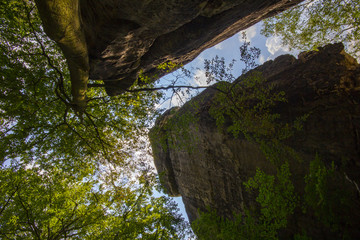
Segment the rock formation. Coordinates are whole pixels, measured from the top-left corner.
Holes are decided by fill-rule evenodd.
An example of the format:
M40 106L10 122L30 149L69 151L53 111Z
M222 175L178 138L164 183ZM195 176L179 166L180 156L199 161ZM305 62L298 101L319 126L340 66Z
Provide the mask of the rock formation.
M87 87L82 86L83 80L87 75L93 80L103 80L109 95L117 95L134 83L138 76L140 71L151 75L157 73L156 66L170 61L176 64L186 64L204 50L230 37L239 31L247 28L261 20L293 6L303 0L255 0L251 1L239 0L149 0L121 0L98 0L36 0L46 33L59 44L65 54L74 78L72 82L80 86L80 94L78 89L72 89L82 97ZM86 60L90 67L89 72L84 73L83 70L88 68ZM82 64L77 64L73 59L78 59ZM81 71L76 70L77 66Z
M360 67L356 60L344 52L343 44L333 44L316 51L301 53L297 59L290 55L284 55L265 63L249 73L256 71L261 72L266 80L266 84L274 86L274 91L284 91L287 99L287 103L281 102L273 107L272 111L280 114L281 121L290 122L298 117L310 114L303 124L303 130L297 132L292 136L283 140L282 144L290 147L301 157L302 161L293 160L290 164L297 193L301 195L304 187L304 176L308 171L310 161L318 154L329 167L333 161L341 175L345 177L355 192L359 191L360 179ZM190 222L200 217L197 210L204 211L209 207L216 210L222 216L230 218L234 212L241 212L255 200L244 190L243 183L255 174L257 167L268 173L274 173L274 166L265 157L258 144L248 140L243 136L235 137L225 130L217 127L215 119L208 112L218 91L213 87L207 89L180 108L171 109L158 119L150 134L156 167L161 176L163 186L171 196L182 196ZM313 216L304 216L300 214L289 219L290 230L284 232L283 239L289 239L295 228L308 228L313 239L339 239L339 235L331 233L313 221ZM352 226L347 226L354 240L359 238L360 215L359 206L353 206ZM224 125L232 125L229 121ZM349 214L341 211L340 214Z

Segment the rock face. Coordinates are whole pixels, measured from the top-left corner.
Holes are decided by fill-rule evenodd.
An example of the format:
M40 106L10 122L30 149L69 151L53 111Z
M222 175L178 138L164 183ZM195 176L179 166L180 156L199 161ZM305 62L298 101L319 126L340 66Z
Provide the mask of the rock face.
M170 61L176 64L186 64L204 50L230 37L239 31L247 28L261 20L286 9L302 1L298 0L291 1L287 0L207 0L121 0L80 0L80 15L88 51L90 69L89 78L95 80L104 80L108 94L113 95L119 94L125 89L132 85L141 70L145 73L152 74L157 73L156 66Z
M294 161L290 163L297 192L301 195L303 191L304 176L308 171L309 163L317 154L330 166L332 161L337 166L342 166L341 174L346 175L355 192L360 183L360 67L354 59L344 52L342 44L327 45L319 51L301 53L297 59L290 55L281 56L260 66L255 70L261 72L267 80L267 84L273 84L275 91L284 91L288 101L274 106L273 111L280 114L282 121L292 121L297 117L309 114L302 131L297 132L294 136L283 140L283 144L292 148L301 156L302 162ZM206 206L215 209L223 216L231 218L233 212L242 212L254 199L243 189L243 182L254 176L257 167L268 173L274 173L274 167L265 157L258 144L247 140L243 137L236 138L231 134L217 127L214 119L208 112L217 91L210 87L180 108L170 110L158 119L150 134L156 167L161 174L162 182L169 194L175 196L182 196L190 222L199 217L198 210L206 211ZM289 220L293 229L303 227L304 222L312 226L311 235L317 239L337 239L337 235L323 230L312 221L310 216L296 216ZM353 211L356 212L351 232L354 239L358 239L360 222L359 206L354 206ZM288 240L292 230L283 238ZM185 119L189 120L184 122L175 119ZM166 124L174 118L171 125Z

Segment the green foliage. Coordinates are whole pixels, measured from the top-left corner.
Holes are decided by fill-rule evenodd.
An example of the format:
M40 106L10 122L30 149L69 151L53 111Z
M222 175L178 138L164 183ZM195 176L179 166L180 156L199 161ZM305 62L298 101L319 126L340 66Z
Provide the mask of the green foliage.
M216 58L208 62L208 71L207 75L215 79L219 78L223 80L214 85L218 91L212 102L209 112L220 128L224 128L236 137L243 138L257 143L267 160L277 171L276 175L265 174L261 169L257 169L255 176L249 179L244 185L250 196L256 196L256 203L245 208L242 213L234 214L233 219L224 219L210 208L206 213L200 213L200 218L195 221L192 226L199 239L278 239L278 233L287 228L289 218L296 212L301 215L300 207L307 211L306 217L314 216L316 224L321 223L328 227L328 229L338 233L342 232L341 238L347 239L346 226L350 226L351 206L357 205L354 201L355 197L344 177L336 171L334 165L329 170L317 157L310 165L310 173L305 178L305 194L303 199L297 196L291 176L289 164L295 161L302 162L301 158L295 150L285 145L283 141L293 136L295 132L302 130L303 124L311 113L301 116L289 123L282 120L280 115L273 112L274 105L287 101L284 92L277 92L275 88L264 79L260 73L255 71L249 72L233 83L228 83L233 77L227 71L223 59ZM294 239L310 239L307 234L309 229L299 229L300 233L295 233ZM245 53L244 58L252 56Z
M305 181L306 183L304 199L305 205L305 210L312 212L318 219L332 231L338 231L342 227L348 225L352 222L351 213L356 204L354 201L356 197L351 189L350 183L345 180L344 176L339 174L335 167L334 162L330 167L326 167L317 154L315 158L311 163L310 161L309 174L305 176Z
M26 0L5 0L0 2L0 48L2 52L0 59L0 200L0 239L183 239L189 228L180 216L174 202L165 197L153 197L152 189L157 185L149 169L148 159L141 157L136 158L134 153L145 152L147 146L144 142L149 125L157 115L156 105L161 97L161 93L154 91L138 91L128 92L116 97L108 97L103 88L89 88L87 94L87 107L81 114L71 102L71 82L66 62L59 48L45 35L34 2ZM153 87L152 83L145 83L148 88ZM132 90L140 88L138 83Z
M264 26L261 33L268 37L271 35L280 36L282 40L282 44L296 49L307 50L315 49L328 43L339 42L344 42L347 48L347 52L358 58L360 57L359 53L360 25L360 0L307 0L307 1L264 21Z
M256 209L246 209L244 214L238 214L234 215L234 219L224 219L217 215L215 211L210 210L206 213L201 213L199 218L192 225L194 231L200 239L214 239L218 240L239 239L277 239L278 231L287 226L287 219L293 212L298 203L298 199L294 191L294 187L290 179L291 175L288 164L286 163L279 168L276 176L268 175L258 169L254 177L250 179L244 184L248 192L257 192L256 202L260 206Z
M276 91L273 85L269 84L260 72L252 71L238 79L235 83L229 84L221 82L214 86L220 91L216 95L210 108L209 113L216 121L217 126L220 128L226 126L228 132L232 133L235 137L244 136L248 140L260 143L267 142L267 143L279 141L289 138L297 131L301 131L303 124L309 115L308 113L296 119L291 123L282 122L279 114L273 112L273 107L277 104L287 101L284 91Z
M59 49L43 32L36 9L32 1L22 1L6 0L1 2L0 9L1 28L0 47L3 53L0 57L0 110L0 138L2 143L0 147L0 164L9 161L36 161L45 168L55 164L60 167L79 173L89 168L93 168L99 161L120 162L126 159L127 155L124 149L131 145L135 148L140 137L146 135L145 129L156 115L155 105L161 97L158 92L128 92L116 97L109 98L102 88L90 88L87 94L88 98L86 109L81 116L71 104L70 78L65 60Z
M311 238L306 235L308 234L305 233L303 234L297 234L294 236L294 240L311 240Z
M226 129L236 137L242 134L249 137L252 135L255 137L267 136L272 135L275 131L274 122L280 115L271 113L270 109L274 106L276 102L282 101L286 101L283 92L275 93L272 92L272 87L264 85L265 81L260 72L253 72L243 77L235 83L230 85L224 83L217 86L221 91L214 100L209 112L216 120L218 126L220 127L224 125L226 117L230 117L232 124Z
M333 163L330 168L325 166L317 155L314 160L310 162L309 174L305 176L305 195L301 198L297 196L291 179L291 175L288 163L286 162L278 168L276 176L269 175L258 169L254 177L251 178L244 184L247 191L256 195L256 201L258 205L245 209L244 213L235 214L232 219L223 219L214 211L210 209L205 213L201 213L199 218L192 225L194 231L200 239L278 239L279 230L287 228L287 220L294 212L296 208L302 206L304 213L314 217L316 224L320 223L327 227L339 239L352 239L346 229L356 229L357 225L353 220L353 210L358 208L358 204L357 199L350 183L335 168ZM301 240L306 240L311 239L307 234L308 229L299 229L303 232L294 235L294 239Z
M176 116L170 119L165 128L174 129L176 131L172 131L170 136L167 136L168 142L168 147L173 148L182 149L190 153L194 151L195 146L188 144L192 142L196 142L197 135L193 133L198 131L196 124L199 120L196 112L192 112L190 113L185 113L180 116ZM181 136L181 138L175 138L175 136ZM196 106L194 109L198 109Z
M232 220L223 218L219 216L215 210L208 209L208 212L200 212L200 218L196 219L192 224L192 227L197 236L199 240L205 239L214 240L233 240L260 239L260 235L257 228L256 218L252 217L249 211L246 211L245 218L240 214L235 214Z
M0 239L183 239L187 227L178 213L178 209L174 202L165 197L155 198L147 193L152 187L145 181L136 188L118 184L110 186L103 183L97 179L93 179L90 174L88 177L78 179L68 173L56 168L49 171L45 171L37 167L27 168L1 168L0 181L0 224L1 228Z
M258 66L258 64L256 64L255 60L258 59L261 53L261 51L259 48L255 47L250 47L250 42L247 41L247 37L245 32L242 32L242 38L244 42L243 43L240 47L239 49L240 51L240 61L242 61L245 65L244 69L242 70L242 74L243 74L254 68Z
M140 71L140 73L134 85L133 84L133 89L136 89L136 87L145 85L145 84L149 86L153 86L153 83L161 77L161 75L169 73L177 69L183 67L180 65L178 65L170 61L171 62L166 62L158 65L156 68L158 71L158 73L152 75L146 74L142 71Z
M292 214L297 204L297 197L295 193L293 184L290 178L291 175L288 163L284 163L278 170L277 177L268 175L258 169L254 177L249 179L244 185L248 191L252 190L256 190L258 193L256 200L260 205L260 215L258 218L260 222L257 227L258 228L256 232L259 232L262 239L277 239L277 234L278 230L287 226L287 217Z
M233 67L236 60L234 59L227 65L224 57L219 57L216 55L212 60L204 59L204 67L206 79L207 84L214 83L218 83L225 82L232 83L237 79L232 73ZM255 47L251 47L251 43L247 41L246 33L242 33L242 39L244 40L243 44L239 48L240 57L240 61L244 63L245 66L241 73L244 74L250 70L258 66L255 61L259 58L261 52L259 48Z
M292 122L284 122L279 114L273 110L276 105L287 102L284 91L278 91L273 84L269 83L262 75L262 73L255 70L249 71L251 68L256 66L255 61L260 54L260 50L254 47L250 47L250 43L246 41L246 36L244 36L245 40L244 44L240 48L240 53L241 59L245 64L244 74L234 82L230 82L234 78L230 71L232 67L233 62L226 67L224 59L214 58L213 60L205 62L206 75L211 82L217 79L218 83L213 86L218 91L212 101L209 111L210 115L215 119L217 125L220 129L224 128L236 138L245 138L249 141L257 143L267 159L273 164L278 167L282 165L286 161L294 159L301 161L301 157L292 149L281 142L293 136L295 132L300 131L309 114L305 114L297 118Z
M292 148L288 146L280 141L276 139L272 139L270 140L258 140L259 146L260 144L260 149L268 161L275 166L280 166L284 163L286 162L290 162L294 161L301 162L303 161L300 155Z
M155 107L162 95L156 91L141 91L141 88L154 89L153 79L180 67L169 62L158 67L160 74L152 76L141 74L135 85L122 95L110 98L102 88L90 88L87 93L87 107L81 114L71 102L70 76L65 60L58 47L44 34L34 3L27 0L2 0L0 4L0 48L3 53L0 57L0 159L0 237L7 239L183 239L190 229L179 216L176 205L166 197L153 198L152 190L157 184L147 170L146 160L129 160L133 153L144 145L141 139L146 135L148 126L157 115ZM307 116L298 119L293 123L279 123L280 115L271 112L276 103L286 101L284 93L275 91L258 72L251 72L233 84L234 76L229 72L233 66L233 62L226 66L224 59L218 57L204 64L209 83L216 82L218 93L210 110L219 127L224 127L237 138L243 135L249 140L259 143L265 155L279 169L276 176L267 175L260 170L246 184L247 190L257 194L258 209L246 209L243 214L236 215L232 221L219 218L213 211L203 215L194 225L199 237L205 239L276 239L278 230L286 227L288 216L292 214L297 202L287 160L296 155L279 143L300 129ZM334 1L325 2L300 5L293 13L284 13L288 20L268 20L267 31L288 32L285 22L297 24L291 27L289 33L300 33L299 42L285 38L284 43L294 46L306 45L309 39L319 38L319 45L326 35L317 32L316 24L322 24L344 32L334 36L335 41L345 36L349 42L358 41L358 5L350 5L357 1L344 1L337 7L331 6ZM310 167L310 172L306 179L305 210L311 210L325 224L334 230L347 223L349 219L339 219L337 206L351 211L348 192L340 188L332 189L340 179L335 173L334 168L328 169L316 160ZM193 136L189 125L198 120L196 113L169 120L184 137L180 140L167 135L167 146L187 146ZM295 27L303 27L301 13L312 6L317 10L306 14L325 11L331 16L323 22L315 15L311 18L309 32ZM260 52L246 43L240 49L240 55L246 66L245 71L256 66L253 61ZM130 180L132 171L140 172L138 180ZM306 234L297 235L297 239L307 239ZM351 26L346 33L345 26ZM94 85L100 84L94 79Z
M159 146L153 146L152 150L153 150L155 154L159 150L158 147L161 146L161 151L169 151L169 149L180 149L191 154L196 148L193 143L197 141L198 139L196 132L198 132L198 127L199 117L198 110L200 106L197 101L193 101L186 104L182 107L188 109L184 111L178 112L179 108L175 107L170 109L166 112L161 117L157 119L157 124L153 127L149 133L150 139L154 139L153 143L159 144Z
M215 210L208 209L209 212L206 213L200 212L200 218L196 219L192 224L192 228L196 234L199 239L208 239L210 240L219 239L225 226L226 226L227 220L223 220L220 216L219 217Z
M234 60L227 66L224 59L216 56L214 59L205 61L205 73L208 83L213 82L218 82L212 86L217 92L212 102L209 112L212 117L216 120L216 123L219 128L226 127L227 131L231 133L236 137L243 136L248 140L260 143L267 142L274 142L274 140L283 140L292 136L295 131L300 131L303 123L309 115L305 115L297 119L292 123L287 123L281 122L280 115L273 112L273 107L282 102L287 102L284 91L277 91L273 84L269 83L262 75L262 73L255 70L249 71L252 68L257 66L255 60L260 56L260 50L255 47L250 47L250 43L246 41L246 35L242 37L245 39L244 43L240 48L240 59L245 65L242 76L234 82L235 78L231 72L233 66Z

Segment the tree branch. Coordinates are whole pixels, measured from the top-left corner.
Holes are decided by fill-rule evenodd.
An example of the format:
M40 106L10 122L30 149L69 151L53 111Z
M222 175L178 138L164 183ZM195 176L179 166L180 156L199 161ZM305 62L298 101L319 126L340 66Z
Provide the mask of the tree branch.
M199 86L181 85L168 85L168 86L149 88L130 89L124 89L125 92L137 92L148 91L152 91L165 90L182 88L193 89L205 89L207 88L214 89L221 92L225 93L225 92L218 88L213 86ZM104 87L107 85L103 84L88 84L88 87Z
M18 196L20 203L24 210L26 214L27 219L27 223L30 227L30 228L37 238L38 239L40 240L41 239L39 233L38 234L39 229L36 226L34 222L31 218L30 215L32 214L30 214L28 209L25 205L21 197L21 194L18 194Z
M57 72L59 76L58 80L56 84L56 88L64 95L67 102L68 103L70 102L70 98L66 93L66 92L64 88L64 78L62 72L53 64L52 60L46 52L45 48L42 42L39 38L31 21L30 15L33 9L33 8L27 12L27 16L29 25L32 30L33 31L31 31L35 38L37 43L40 45L41 53L47 60L48 63L51 68ZM66 102L62 97L58 96L61 99L65 102Z
M19 187L19 185L18 187L17 185L15 190L8 199L4 205L1 209L0 212L0 214L1 216L6 207L8 205L10 201L14 196L17 191L18 191Z

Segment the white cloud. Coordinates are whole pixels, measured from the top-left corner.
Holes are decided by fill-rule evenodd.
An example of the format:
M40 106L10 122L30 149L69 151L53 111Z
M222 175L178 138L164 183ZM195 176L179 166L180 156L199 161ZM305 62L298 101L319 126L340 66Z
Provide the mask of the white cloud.
M214 48L218 50L222 50L223 48L223 47L222 43L220 43L214 46Z
M347 48L346 51L351 53L352 56L359 62L360 62L360 53L357 51L356 51L359 44L360 44L360 40L353 40L345 42L345 47Z
M196 85L199 86L205 86L209 85L207 83L207 79L205 75L205 71L200 69L197 69L195 72L194 77L193 79Z
M260 65L261 63L262 65L265 61L265 57L261 54L259 58Z
M181 91L183 92L179 92L179 93L172 96L170 104L171 104L171 107L180 106L184 105L185 102L189 100L189 98L190 94L185 91Z
M246 33L247 41L251 41L251 39L252 39L256 36L257 32L257 28L256 25L254 25L244 31L239 32L238 34L238 38L240 42L244 42L244 40L242 35L244 35L241 33L245 32Z
M278 52L285 53L290 51L288 47L287 46L283 46L281 42L281 38L277 36L274 36L267 38L266 43L267 50L272 54L270 55L274 55Z
M176 94L174 94L168 103L169 105L170 103L171 107L176 106L181 106L192 97L195 92L193 90L187 91L186 92L186 88L184 88ZM207 84L207 79L205 75L205 71L201 69L197 69L194 74L192 81L194 86L209 86L209 84Z

